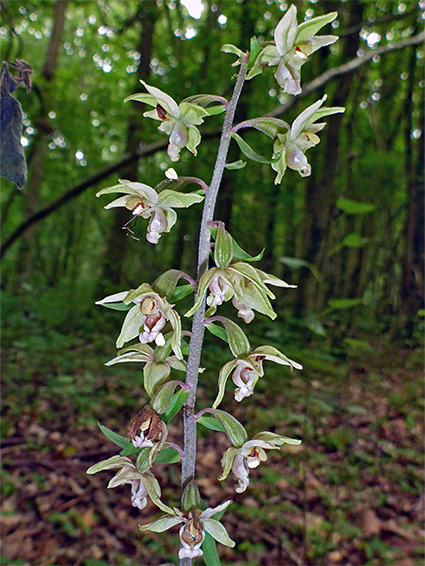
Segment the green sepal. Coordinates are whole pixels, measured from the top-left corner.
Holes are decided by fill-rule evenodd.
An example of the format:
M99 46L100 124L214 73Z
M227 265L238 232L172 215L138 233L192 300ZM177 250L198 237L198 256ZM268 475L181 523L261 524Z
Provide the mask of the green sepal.
M257 38L258 37L253 36L250 40L250 51L248 64L247 68L249 69L253 66L255 61L261 50L260 44Z
M219 317L221 322L225 328L227 334L229 346L232 353L236 358L245 356L249 354L251 350L250 342L249 342L248 338L241 328L236 323L231 320L224 317Z
M216 409L209 409L208 411L216 417L222 425L225 433L231 443L234 447L239 448L247 441L247 434L245 429L241 423L234 417L228 413L224 411Z
M268 316L273 320L278 316L274 311L268 298L264 293L260 291L256 285L252 283L247 283L244 288L243 293L243 301L246 306Z
M151 397L154 395L156 390L166 382L170 374L170 368L167 363L155 362L148 362L143 369L144 381L144 387L149 396Z
M273 299L276 297L274 295L263 282L262 278L260 276L261 271L258 270L252 266L247 263L243 262L238 262L231 265L230 269L235 271L240 274L245 278L253 282L258 287L260 291L264 292L267 296Z
M232 548L235 546L235 542L230 538L224 526L218 521L212 518L209 518L203 521L205 530L216 540L220 543L224 545Z
M271 445L271 448L279 448L285 444L296 445L300 445L302 441L298 439L294 439L273 433L271 432L265 431L256 434L251 440L257 440L266 442Z
M139 335L141 326L143 321L143 316L138 305L134 305L127 313L125 318L119 335L116 341L116 347L120 348L127 342L131 340Z
M175 289L179 280L186 277L186 274L180 270L170 269L161 275L156 279L152 285L152 289L162 297L166 297L168 301L172 295Z
M233 240L229 233L224 229L224 224L220 222L218 225L215 239L214 254L214 260L217 267L224 269L228 267L231 262L233 255Z
M295 45L307 39L311 38L323 27L327 24L335 20L338 14L336 11L327 14L310 19L299 24L295 41Z
M98 422L97 423L99 428L104 435L113 443L121 448L125 448L130 442L131 441L127 438L114 432L105 426Z
M243 168L246 167L247 163L245 161L241 160L238 160L233 162L225 164L225 168L228 170L238 170Z
M223 427L219 421L213 416L203 414L198 420L197 418L197 423L200 424L206 428L217 431L221 432L225 432Z
M242 57L244 54L244 52L232 44L224 44L221 48L221 52L234 54L235 55L239 57Z
M166 383L159 387L151 399L150 404L153 410L159 415L163 414L167 410L176 388L182 383L176 380L173 380Z
M127 294L123 302L127 304L131 303L135 299L141 296L141 295L153 293L153 289L152 288L149 284L145 283L144 283L135 289L131 289Z
M234 459L239 449L233 447L229 447L224 453L221 460L221 464L223 468L223 473L219 476L218 480L221 481L227 478L231 470Z
M227 334L224 328L222 328L213 323L209 323L205 325L206 329L212 334L217 337L220 338L227 343L228 343L228 339Z
M265 164L271 164L276 162L281 157L279 156L272 159L268 159L262 156L255 152L247 142L240 136L236 132L231 132L231 136L237 143L240 149L245 156L254 161Z
M261 117L247 120L237 125L235 129L247 128L248 127L253 128L263 133L269 137L273 139L279 134L283 134L288 132L290 128L289 124L282 120L278 118L265 116Z
M220 404L224 396L227 380L231 372L237 365L237 360L232 360L226 363L221 369L219 374L218 385L219 390L216 398L213 405L214 409Z
M128 102L129 101L136 101L145 103L150 105L156 107L158 103L157 100L153 95L149 94L139 93L141 94L134 94L129 96L124 99L124 103Z
M116 455L108 459L100 462L87 469L86 474L94 474L104 470L112 469L117 468L125 466L124 465L129 463L129 459L118 455Z
M187 390L182 389L174 394L166 410L162 416L162 421L167 425L174 417L180 410L184 404L187 398L188 394Z
M201 498L199 490L195 482L193 480L188 483L183 492L181 502L182 511L186 513L187 512L192 509L201 509Z
M149 497L155 505L165 512L171 514L173 513L173 510L162 502L160 499L161 494L161 490L158 482L154 475L150 472L145 472L141 480L144 486Z
M198 309L201 304L204 297L207 291L208 286L214 276L218 270L218 268L211 268L205 273L201 277L199 282L198 289L197 298L193 307L186 312L184 316L187 317L192 316L197 309Z
M199 193L197 192L185 193L174 191L168 189L164 189L159 195L158 202L166 207L175 208L187 208L197 203L201 202L204 198L204 194Z
M153 532L163 532L182 522L179 518L175 516L170 514L169 516L164 516L153 522L146 525L138 525L141 531L149 530Z
M258 254L255 256L251 256L240 247L236 240L232 236L233 248L233 259L237 260L252 261L258 261L262 259L265 249L265 248ZM209 229L214 240L216 238L217 230L217 226L209 226Z
M131 305L129 305L122 303L105 303L101 306L114 310L119 311L128 311L131 307Z
M322 107L315 111L311 121L315 122L320 119L325 117L331 115L338 113L344 113L345 111L345 107Z

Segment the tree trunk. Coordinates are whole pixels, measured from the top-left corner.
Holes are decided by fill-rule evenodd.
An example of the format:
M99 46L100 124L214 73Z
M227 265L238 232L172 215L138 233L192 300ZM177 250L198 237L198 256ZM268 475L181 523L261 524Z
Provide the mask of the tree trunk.
M64 26L65 15L69 0L57 0L54 8L52 33L41 75L45 82L45 87L41 88L36 84L34 88L38 93L40 100L40 112L38 117L35 121L35 126L37 133L30 150L28 161L29 176L25 189L26 197L24 201L24 217L27 218L33 215L38 208L40 189L44 176L44 168L48 142L52 130L49 124L48 111L52 97L52 87L55 75ZM33 255L34 235L34 225L26 233L23 239L17 263L20 277L25 277L31 269Z
M102 294L116 288L122 283L124 262L129 239L125 237L122 228L129 219L128 209L117 208L112 211L113 219L103 259L103 274L100 280L98 293ZM141 92L140 80L148 81L153 47L153 35L158 9L154 2L141 2L135 22L141 27L139 41L138 50L141 55L138 67L137 80L133 93ZM142 116L140 102L131 102L127 134L126 153L132 153L136 151L142 137ZM136 181L138 177L138 161L134 161L120 172L122 177L131 181Z

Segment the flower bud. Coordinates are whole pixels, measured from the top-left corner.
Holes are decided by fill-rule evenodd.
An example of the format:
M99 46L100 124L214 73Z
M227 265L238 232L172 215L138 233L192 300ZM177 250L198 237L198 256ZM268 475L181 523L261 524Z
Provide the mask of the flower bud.
M163 424L158 414L148 405L143 408L133 420L131 424L129 435L134 446L141 448L147 446L153 446L153 441L157 439L159 435L163 432Z

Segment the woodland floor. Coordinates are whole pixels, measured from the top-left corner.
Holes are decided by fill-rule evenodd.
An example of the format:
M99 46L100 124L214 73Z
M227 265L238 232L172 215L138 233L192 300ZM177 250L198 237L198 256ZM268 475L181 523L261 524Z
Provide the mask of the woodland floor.
M305 365L305 371L292 373L268 362L264 378L258 383L256 395L237 405L229 393L223 407L245 423L249 433L268 430L303 439L303 445L279 452L270 450L268 462L252 471L249 489L243 494L235 494L233 478L218 482L221 455L228 445L225 435L205 429L200 430L198 472L201 494L211 507L231 497L234 501L222 520L237 545L234 549L218 546L222 565L310 566L415 566L424 565L423 426L423 383L420 352L404 351L395 353L376 344L343 360L314 358L308 350L284 352ZM176 563L178 527L163 534L140 534L136 524L149 522L159 515L151 503L141 512L130 505L128 486L106 491L111 471L89 476L84 473L89 466L120 451L97 429L96 420L124 435L132 417L144 403L140 368L129 363L107 369L101 364L108 359L104 338L87 347L81 338L52 334L49 339L35 336L15 337L3 355L2 489L1 523L3 543L1 565L157 566ZM163 490L163 502L178 506L178 465L156 464L155 471ZM199 390L199 407L207 406L216 392L212 376ZM206 362L231 359L226 349L212 342L206 351ZM171 439L180 443L182 433L178 415L169 426Z

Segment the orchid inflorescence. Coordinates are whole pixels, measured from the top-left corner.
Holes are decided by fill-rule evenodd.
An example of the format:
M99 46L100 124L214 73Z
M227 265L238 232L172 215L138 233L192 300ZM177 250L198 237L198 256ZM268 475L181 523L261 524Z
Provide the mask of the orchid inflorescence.
M98 192L96 196L118 193L122 195L106 205L106 209L124 207L131 212L130 218L148 219L146 240L155 246L163 234L169 232L177 220L176 208L184 208L205 201L200 237L197 281L181 270L169 269L152 283L143 283L135 288L108 296L96 303L106 307L127 311L116 344L120 351L106 366L136 361L142 364L144 386L149 400L132 421L128 437L121 436L100 425L105 435L122 448L121 453L88 468L90 474L105 470L118 470L107 486L111 488L126 484L131 485L131 504L142 511L150 501L166 514L139 529L161 532L180 524L180 564L190 565L193 558L202 556L204 544L213 539L232 548L235 544L219 520L231 501L209 508L203 503L195 480L196 424L224 432L230 443L221 460L223 470L218 480L225 480L231 472L237 481L235 491L240 494L248 488L250 470L267 460L267 450L279 449L286 444L298 445L302 442L267 430L249 437L243 425L231 414L218 408L226 393L226 386L230 376L234 386L234 399L239 402L254 394L256 384L264 375L264 363L270 361L288 367L290 371L303 369L301 365L271 345L252 347L246 334L236 322L216 313L225 302L231 301L239 318L248 325L258 312L275 320L277 315L270 302L276 297L269 287L291 288L296 287L252 265L263 255L251 256L238 245L222 222L213 220L213 212L230 142L233 137L246 157L271 164L277 174L275 182L280 183L288 168L298 171L302 177L312 174L305 152L319 143L318 133L326 126L316 120L345 110L339 107L323 108L326 95L305 109L290 125L280 119L268 117L255 118L233 125L233 116L243 84L271 66L277 67L275 77L284 94L295 95L301 93L300 68L314 51L337 41L335 36L316 36L317 31L337 18L335 12L297 24L295 7L291 6L275 28L274 42L259 43L255 37L251 41L251 52L247 53L231 45L224 45L223 51L237 55L240 68L231 102L217 95L195 95L179 103L158 88L142 82L147 92L126 98L154 107L143 115L160 122L159 130L169 136L168 155L173 163L179 160L181 151L186 148L195 155L202 136L198 128L208 116L226 112L215 172L210 185L195 177L179 177L174 169L168 169L164 180L154 187L140 182L120 180L118 184ZM205 328L226 341L233 357L218 371L218 393L211 407L194 412L198 376L204 371L199 365ZM161 499L161 488L153 470L156 463L175 463L182 459L182 494L180 507L166 505ZM256 154L237 132L250 126L274 139L271 159L266 161ZM168 424L184 405L185 442L183 448L169 441ZM183 316L193 318L191 333L183 329L176 303L195 292L194 304ZM169 378L174 371L186 373L186 381ZM190 184L198 184L198 189L189 193L181 190ZM210 254L216 265L207 268Z

